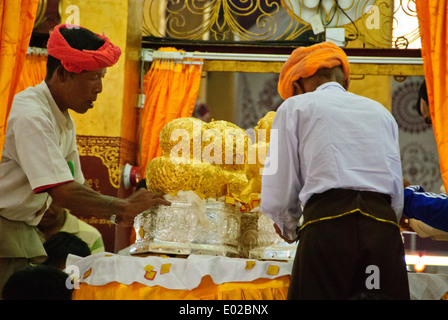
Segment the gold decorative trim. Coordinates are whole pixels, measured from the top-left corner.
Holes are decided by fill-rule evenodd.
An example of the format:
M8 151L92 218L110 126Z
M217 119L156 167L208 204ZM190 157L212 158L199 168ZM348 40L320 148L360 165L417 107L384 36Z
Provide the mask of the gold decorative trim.
M365 216L380 222L392 224L400 229L400 227L396 222L389 220L379 218L372 215L364 212L358 208L353 210L346 212L333 216L325 217L313 220L307 222L299 228L299 234L306 227L311 224L317 223L318 222L336 219L353 213L358 212Z
M271 73L280 73L282 67L285 62L271 62L249 61L218 61L210 60L205 62L204 60L203 71L212 72L236 72ZM350 65L350 74L352 79L356 75L373 75L396 76L420 76L424 75L424 70L423 65L399 64L372 64L354 63Z

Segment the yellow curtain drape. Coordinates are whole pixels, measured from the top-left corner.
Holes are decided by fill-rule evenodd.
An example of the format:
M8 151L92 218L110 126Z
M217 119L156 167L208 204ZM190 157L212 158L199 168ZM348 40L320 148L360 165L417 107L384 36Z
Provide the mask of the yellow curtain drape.
M31 86L35 86L43 81L46 75L46 67L47 55L43 54L37 54L31 53L26 55L23 67L19 81L15 91L17 93Z
M418 16L422 47L422 55L423 61L433 128L438 150L441 175L446 189L448 190L448 106L448 86L447 79L448 69L447 64L448 58L447 54L448 44L447 34L448 22L448 5L447 1L433 0L420 0L415 2Z
M154 158L162 155L162 151L159 145L159 135L161 130L165 124L174 119L182 117L190 117L193 112L199 89L201 78L202 64L177 63L173 60L154 60L150 69L143 79L143 89L145 96L145 101L141 116L141 136L139 164L141 174L144 176L148 162ZM174 48L160 48L159 51L174 52L183 52Z
M26 55L35 20L37 8L39 0L0 0L0 158L3 148L9 114L11 106L16 90Z

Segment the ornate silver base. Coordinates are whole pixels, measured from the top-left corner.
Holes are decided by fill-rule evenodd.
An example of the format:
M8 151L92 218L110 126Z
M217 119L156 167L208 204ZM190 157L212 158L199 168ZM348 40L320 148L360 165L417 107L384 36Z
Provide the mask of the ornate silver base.
M297 243L291 244L286 242L277 234L273 225L274 223L270 218L263 214L260 214L258 221L258 239L257 246L253 248L249 251L249 259L268 260L284 260L289 261L294 259L297 248Z
M162 206L145 211L136 217L134 225L137 236L136 244L131 245L130 254L155 253L176 254L180 255L199 254L226 256L239 256L238 248L239 243L241 216L239 208L221 201L198 201L181 200L171 200L171 206Z

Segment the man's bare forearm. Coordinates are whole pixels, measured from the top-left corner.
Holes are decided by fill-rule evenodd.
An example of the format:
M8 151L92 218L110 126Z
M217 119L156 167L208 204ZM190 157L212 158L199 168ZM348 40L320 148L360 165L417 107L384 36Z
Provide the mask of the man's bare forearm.
M54 187L48 192L56 205L77 212L81 212L87 215L91 215L108 219L112 215L120 215L125 209L126 200L100 194L87 186L74 182L70 182Z
M117 223L125 225L132 225L135 216L155 205L170 205L169 202L163 199L163 194L159 193L151 193L146 190L140 189L128 198L122 199L101 194L93 190L89 187L75 182L69 182L50 188L48 192L56 205L73 211L102 218L109 219L112 215L117 217Z

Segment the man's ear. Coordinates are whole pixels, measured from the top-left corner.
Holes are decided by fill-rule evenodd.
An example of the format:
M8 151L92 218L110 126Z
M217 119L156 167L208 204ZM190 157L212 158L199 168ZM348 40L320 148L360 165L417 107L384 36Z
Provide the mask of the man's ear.
M301 86L299 82L300 81L296 81L294 82L293 83L293 93L294 97L296 95L302 94L304 93L304 89Z
M61 65L60 66L59 65L55 71L55 73L57 77L60 82L64 82L71 76L69 72Z
M350 78L348 78L344 80L344 84L343 86L347 92L349 87L350 82Z

